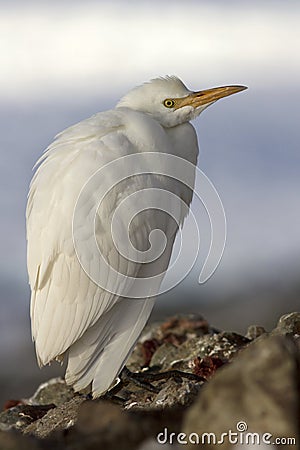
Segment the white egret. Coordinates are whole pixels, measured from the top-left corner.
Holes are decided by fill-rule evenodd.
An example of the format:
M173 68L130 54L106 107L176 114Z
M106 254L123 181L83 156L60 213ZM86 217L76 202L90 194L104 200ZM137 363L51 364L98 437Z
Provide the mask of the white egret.
M145 289L144 298L132 298L135 280L165 271L168 267L175 236L187 213L180 205L181 198L189 207L192 197L191 190L166 177L151 173L151 158L149 159L148 176L127 178L120 186L115 186L104 200L102 207L96 215L95 233L99 249L114 270L123 274L122 283L115 275L113 270L103 268L108 285L117 286L114 292L97 283L82 266L75 250L72 232L72 222L77 200L84 185L97 170L112 161L129 154L146 154L150 152L161 152L178 156L196 165L198 153L198 145L195 131L189 121L197 117L205 108L219 99L244 90L245 86L228 86L192 92L175 76L155 79L132 90L120 100L115 109L99 113L61 132L40 159L30 186L27 209L28 270L31 289L31 310L32 332L39 365L43 366L55 359L60 360L67 356L66 381L78 391L89 387L94 397L98 397L110 388L121 371L151 312L154 300ZM149 247L149 233L154 229L162 229L167 239L167 243L162 254L152 262L128 261L113 247L123 242L122 219L116 243L111 238L111 226L114 213L125 197L129 197L139 190L148 188L167 190L178 198L179 224L161 212L154 214L152 209L133 218L130 231L130 240L142 252ZM83 213L87 216L98 200L91 191L85 200ZM103 183L115 175L109 165L103 170ZM83 221L80 231L88 243L91 236ZM156 284L155 290L163 279L161 275ZM136 200L132 197L129 210Z

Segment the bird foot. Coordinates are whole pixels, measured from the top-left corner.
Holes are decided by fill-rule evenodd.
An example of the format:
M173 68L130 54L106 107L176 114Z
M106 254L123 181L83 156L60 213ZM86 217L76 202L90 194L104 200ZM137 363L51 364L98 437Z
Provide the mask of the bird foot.
M143 373L137 372L133 372L131 371L125 366L122 371L120 375L121 381L125 384L129 384L127 383L131 382L135 385L141 388L154 393L158 393L159 389L149 382L150 381Z
M198 382L202 381L206 381L204 378L194 374L177 370L171 370L162 372L158 372L154 373L148 370L144 372L132 372L125 366L121 373L121 379L123 382L127 382L131 381L136 385L152 392L159 393L160 389L152 384L153 382L163 380L173 379L176 381L181 382L183 378L191 380Z
M148 370L144 372L131 372L125 365L116 383L104 394L100 397L103 399L109 400L116 404L123 405L127 400L116 395L125 386L131 382L138 387L156 394L160 392L161 388L153 385L152 382L173 379L178 382L181 382L183 378L199 382L207 381L202 377L191 373L178 370L172 370L161 372L152 372ZM92 394L85 394L87 399L92 399Z

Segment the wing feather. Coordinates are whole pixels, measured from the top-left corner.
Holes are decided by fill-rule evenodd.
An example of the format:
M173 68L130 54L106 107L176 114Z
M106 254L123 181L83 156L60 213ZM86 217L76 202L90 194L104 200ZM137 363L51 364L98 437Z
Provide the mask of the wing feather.
M27 215L28 265L29 278L32 291L31 302L32 336L35 341L38 358L41 364L46 364L59 355L63 353L117 300L114 296L99 288L83 271L76 257L72 237L72 222L73 212L78 195L84 184L97 169L113 158L108 149L102 142L102 137L109 133L117 134L117 130L123 127L122 115L114 112L107 112L95 116L68 129L59 135L40 160L40 164L32 180L28 200ZM103 253L110 254L110 248L105 246L108 241L102 236ZM130 267L133 276L137 269ZM107 224L103 223L104 230ZM107 278L111 275L107 273Z
M83 336L75 343L70 348L68 365L66 375L66 382L74 385L75 390L80 390L92 384L92 392L95 397L108 390L121 370L125 363L127 358L140 334L153 308L154 300L152 299L124 299L116 304L104 315L99 320L93 327L89 328Z
M69 362L66 379L78 389L92 382L95 395L107 389L122 367L152 309L153 300L129 300L132 283L114 275L110 268L100 267L104 279L122 287L122 297L111 293L97 285L85 272L78 261L73 245L72 228L73 213L80 191L90 177L101 167L116 158L139 151L136 142L131 138L122 109L98 114L60 133L39 160L39 165L31 183L27 208L28 272L32 292L31 303L32 334L35 342L39 364L44 365L59 357L69 350ZM162 186L162 178L149 174L146 178L127 179L124 187L113 189L104 201L96 222L96 235L99 248L114 269L130 277L136 277L146 271L143 264L126 260L114 248L110 232L112 214L123 198L140 189ZM178 226L158 212L158 216L148 211L135 220L131 235L133 247L147 249L149 232L160 224L170 241L166 255L160 259L159 264L154 263L147 268L149 274L154 274L158 266L164 271L168 265L174 239ZM92 192L84 205L82 217L87 217L97 201ZM81 232L85 240L93 239L83 222ZM91 253L89 263L100 265L100 261ZM107 374L102 371L107 363L109 367ZM180 210L180 203L173 208ZM106 172L108 180L111 174Z

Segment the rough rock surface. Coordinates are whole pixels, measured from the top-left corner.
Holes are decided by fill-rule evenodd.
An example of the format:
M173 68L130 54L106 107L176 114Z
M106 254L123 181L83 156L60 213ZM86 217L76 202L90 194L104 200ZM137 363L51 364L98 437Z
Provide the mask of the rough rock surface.
M218 438L231 429L235 432L239 431L240 426L245 427L250 432L256 432L260 434L268 433L272 434L272 441L277 437L293 437L297 436L299 424L299 381L300 377L299 364L299 349L292 340L282 336L263 336L248 346L230 365L219 371L211 382L204 386L201 394L185 416L183 431L188 435L194 432L201 436L205 433L214 433ZM221 448L231 448L230 443L225 441ZM208 448L214 448L214 443L212 443ZM193 448L192 444L186 448Z
M177 316L146 328L127 364L129 369L140 374L140 385L134 383L130 375L122 376L121 381L113 396L91 401L86 395L77 394L60 379L54 379L40 386L34 395L28 399L7 401L5 410L0 413L0 450L29 449L74 449L91 450L101 448L127 450L160 448L162 443L175 444L181 449L180 441L187 441L185 448L194 448L188 437L213 432L218 437L222 432L235 431L238 422L246 423L249 432L270 433L275 437L286 438L298 438L300 401L299 384L300 350L300 313L291 313L280 318L277 327L269 333L257 325L250 326L245 336L234 333L215 330L199 315ZM202 448L215 448L212 441L210 445L206 440ZM172 371L172 377L162 377L161 372ZM230 443L225 440L222 449L232 448ZM145 382L151 383L151 391ZM284 446L289 448L289 443L285 442Z
M40 438L46 438L55 431L66 430L76 422L80 405L85 401L84 396L76 395L70 400L65 403L54 408L49 410L43 417L37 420L29 425L23 430L25 434L32 434Z

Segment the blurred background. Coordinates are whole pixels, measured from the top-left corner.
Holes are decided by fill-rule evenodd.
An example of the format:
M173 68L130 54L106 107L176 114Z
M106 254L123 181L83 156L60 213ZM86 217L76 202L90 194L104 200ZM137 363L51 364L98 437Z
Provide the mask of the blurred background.
M209 109L195 122L201 149L199 165L218 190L225 208L228 228L227 244L221 263L213 277L205 285L199 285L197 280L209 245L209 223L202 206L192 203L203 233L199 258L191 274L176 288L159 299L152 318L179 312L200 312L216 327L244 332L249 324L256 323L271 329L281 314L299 309L300 225L299 197L300 191L299 113L300 91L300 5L298 1L214 1L204 0L133 2L45 0L23 2L10 0L0 2L0 73L1 181L0 350L0 405L5 399L24 397L32 392L38 382L63 371L57 364L40 371L37 367L30 335L29 310L29 292L26 267L25 213L26 197L34 163L58 131L99 111L114 107L119 98L135 85L161 75L176 74L193 90L228 84L243 84L250 87L247 91L219 102Z

